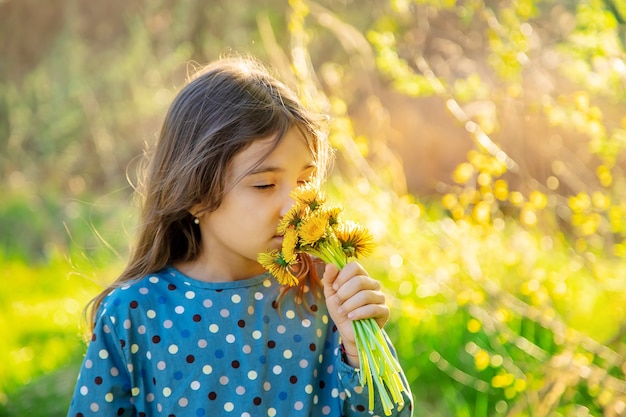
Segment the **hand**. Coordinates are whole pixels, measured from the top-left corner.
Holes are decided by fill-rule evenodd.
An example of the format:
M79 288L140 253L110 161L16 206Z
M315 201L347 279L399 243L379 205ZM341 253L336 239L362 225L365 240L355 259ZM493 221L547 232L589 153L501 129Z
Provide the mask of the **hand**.
M342 339L350 365L359 366L354 330L352 324L352 320L372 318L376 320L377 324L382 328L387 321L390 313L389 308L385 303L385 297L381 289L380 283L369 276L362 266L356 262L351 262L340 271L335 265L327 264L323 275L324 293L328 310L330 315L337 327Z

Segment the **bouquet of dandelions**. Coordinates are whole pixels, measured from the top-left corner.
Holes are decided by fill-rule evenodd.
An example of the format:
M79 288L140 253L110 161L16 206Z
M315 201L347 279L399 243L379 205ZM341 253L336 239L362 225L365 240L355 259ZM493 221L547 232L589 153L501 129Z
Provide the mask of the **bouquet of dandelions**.
M298 280L292 273L292 267L298 263L297 254L301 252L310 254L341 269L348 263L350 258L367 256L373 249L373 237L365 227L352 221L342 221L339 217L342 210L340 206L326 204L326 196L312 183L298 188L292 193L295 203L278 224L277 233L283 237L282 249L259 254L258 260L282 285L297 286ZM369 402L369 410L374 411L374 384L376 384L385 414L390 415L395 403L401 407L405 404L401 393L405 389L400 377L401 367L392 354L380 328L374 318L352 321L355 334L360 366L359 375L361 386L368 386Z

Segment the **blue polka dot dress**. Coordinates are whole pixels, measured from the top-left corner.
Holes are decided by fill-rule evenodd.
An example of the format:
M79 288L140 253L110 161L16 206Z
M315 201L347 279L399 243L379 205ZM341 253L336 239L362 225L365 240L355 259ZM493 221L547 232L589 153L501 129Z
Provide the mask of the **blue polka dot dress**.
M99 311L95 329L80 372L68 416L212 416L327 416L369 415L367 391L359 385L357 371L342 361L339 336L322 300L314 300L311 293L306 293L311 311L296 302L290 290L277 306L279 286L267 273L241 282L211 283L194 280L169 267L160 272L113 291L104 299ZM411 399L406 397L404 409L393 413L404 416L411 415ZM378 404L374 414L384 415Z

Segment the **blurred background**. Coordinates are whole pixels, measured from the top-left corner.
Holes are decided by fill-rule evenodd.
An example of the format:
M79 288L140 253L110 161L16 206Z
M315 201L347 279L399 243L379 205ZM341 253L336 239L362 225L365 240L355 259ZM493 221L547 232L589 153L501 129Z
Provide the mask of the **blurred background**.
M273 68L314 109L333 115L329 135L337 151L337 164L327 188L345 206L349 216L368 225L380 243L375 255L363 262L384 283L393 311L387 328L399 352L416 401L416 416L626 416L626 177L626 3L622 0L319 0L260 0L110 0L102 3L73 0L0 0L0 303L0 416L65 416L85 346L82 310L88 300L121 271L133 236L135 200L131 186L143 148L154 140L167 106L193 69L227 53L253 54Z

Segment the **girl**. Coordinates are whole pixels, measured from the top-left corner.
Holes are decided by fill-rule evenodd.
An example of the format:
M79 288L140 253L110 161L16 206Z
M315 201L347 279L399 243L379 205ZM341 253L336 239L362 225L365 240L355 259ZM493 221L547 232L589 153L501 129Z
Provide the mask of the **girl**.
M256 260L259 253L282 246L275 226L293 203L290 191L310 181L323 179L330 156L329 146L314 117L303 108L292 91L269 75L261 65L249 59L229 58L210 64L182 89L168 111L145 179L138 239L127 266L119 278L92 301L91 312L92 336L76 386L68 416L185 416L228 415L236 416L347 415L367 414L367 390L358 385L358 360L351 320L372 317L383 327L390 314L379 284L356 262L339 271L333 266L321 267L322 279L313 260L301 254L298 286L288 290L280 286ZM411 416L411 396L406 395L404 407L395 415ZM378 404L374 414L383 414Z

